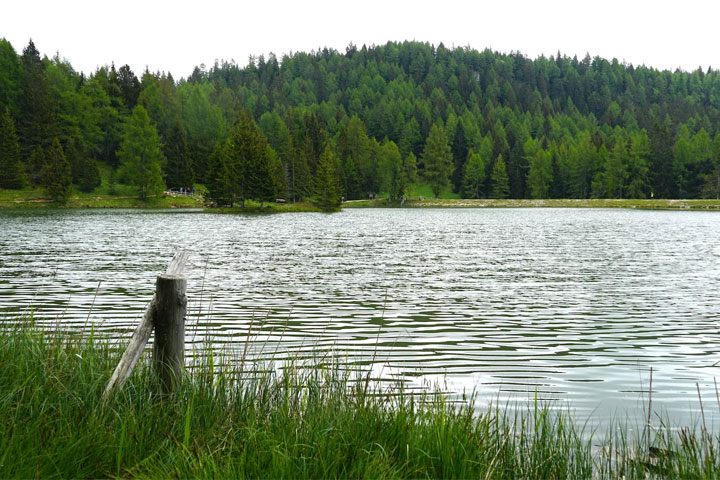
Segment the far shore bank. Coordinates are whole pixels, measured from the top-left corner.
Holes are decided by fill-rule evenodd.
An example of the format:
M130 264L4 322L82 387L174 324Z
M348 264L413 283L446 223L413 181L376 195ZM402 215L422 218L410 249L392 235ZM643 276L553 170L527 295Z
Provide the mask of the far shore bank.
M703 210L720 211L720 200L710 199L432 199L411 199L404 202L402 208L616 208L639 209L668 210ZM399 204L389 203L386 199L350 201L343 203L343 208L401 208Z
M82 194L78 193L73 194L64 205L59 205L44 196L41 189L28 189L21 191L0 190L0 209L32 209L47 208L70 209L159 209L198 208L207 213L274 213L313 212L320 211L308 202L290 203L265 203L261 208L259 203L248 201L246 208L234 207L207 207L202 196L164 195L143 201L135 195ZM622 208L631 209L720 211L720 200L716 199L472 199L411 197L402 204L392 203L385 198L378 198L370 200L350 200L342 203L342 208Z

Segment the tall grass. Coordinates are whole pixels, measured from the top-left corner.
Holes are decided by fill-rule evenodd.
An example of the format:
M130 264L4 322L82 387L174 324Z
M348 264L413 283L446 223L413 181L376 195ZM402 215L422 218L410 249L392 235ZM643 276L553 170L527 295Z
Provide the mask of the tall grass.
M534 403L524 410L497 407L478 415L471 400L453 404L436 392L414 395L404 392L400 384L390 387L373 387L361 371L333 362L291 360L279 368L266 368L243 359L221 358L210 352L200 358L175 395L160 395L151 369L146 363L139 365L131 380L104 405L101 393L120 356L112 342L91 332L83 336L62 335L25 323L0 333L0 478L109 477L332 478L592 478L644 478L648 475L671 478L717 478L720 470L715 454L719 439L686 431L679 435L660 429L648 448L619 433L606 442L600 453L593 453L593 439L577 430L569 418Z

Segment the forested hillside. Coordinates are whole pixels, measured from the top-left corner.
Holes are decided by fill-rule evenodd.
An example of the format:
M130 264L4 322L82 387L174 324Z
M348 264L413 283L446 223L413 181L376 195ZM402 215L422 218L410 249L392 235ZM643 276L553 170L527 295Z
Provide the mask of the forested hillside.
M412 183L428 184L436 196L450 189L466 198L717 198L720 194L720 75L718 71L671 72L633 66L597 57L579 59L560 55L530 59L519 53L506 54L415 42L392 43L367 48L351 45L343 52L331 50L252 58L245 67L226 62L197 67L187 78L176 80L171 74L146 71L138 76L127 66L106 66L88 75L77 72L63 57L41 58L32 41L19 54L8 41L0 40L0 183L0 188L18 188L28 184L42 184L61 200L72 184L87 192L99 185L99 164L109 165L115 181L136 185L141 198L169 188L187 188L199 182L208 186L212 199L219 204L243 203L247 199L323 199L331 207L341 196L353 200L382 192L399 201Z

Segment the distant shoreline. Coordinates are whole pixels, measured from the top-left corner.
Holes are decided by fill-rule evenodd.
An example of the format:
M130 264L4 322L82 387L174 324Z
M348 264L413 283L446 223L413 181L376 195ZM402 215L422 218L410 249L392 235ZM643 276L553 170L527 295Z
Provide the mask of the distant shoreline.
M369 200L353 200L343 202L342 208L523 208L620 208L631 209L666 210L720 211L720 200L714 199L449 199L417 198L409 199L402 205L390 203L384 198ZM82 194L71 197L66 205L60 206L41 196L37 195L20 198L0 198L0 210L17 209L37 209L41 208L62 209L158 209L199 208L208 213L281 213L318 211L308 203L286 204L266 203L262 209L253 201L244 209L237 207L209 208L204 205L200 197L166 196L142 202L135 196L122 196Z
M402 208L615 208L662 210L720 211L720 200L696 199L427 199L406 200ZM389 204L385 198L384 199L370 200L351 201L343 203L343 208L401 208L399 204Z

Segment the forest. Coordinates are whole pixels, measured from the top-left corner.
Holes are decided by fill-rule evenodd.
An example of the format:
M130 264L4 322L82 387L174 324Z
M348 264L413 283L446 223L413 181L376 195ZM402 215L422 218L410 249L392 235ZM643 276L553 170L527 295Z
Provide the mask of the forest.
M140 199L174 188L207 187L208 197L215 205L244 205L245 201L312 200L327 209L336 208L341 201L384 195L392 202L401 202L411 185L426 184L435 196L450 194L468 198L720 198L720 73L714 69L672 72L588 56L581 59L560 54L532 59L518 52L505 53L408 41L360 47L351 44L342 52L330 49L249 58L245 67L226 60L196 67L186 78L175 79L171 73L146 70L137 76L127 64L117 68L114 63L85 75L58 54L43 58L31 40L20 53L4 38L0 42L0 188L13 189L41 185L54 200L62 202L74 188L88 193L100 185L100 170L109 172L111 185L120 182L136 186Z

